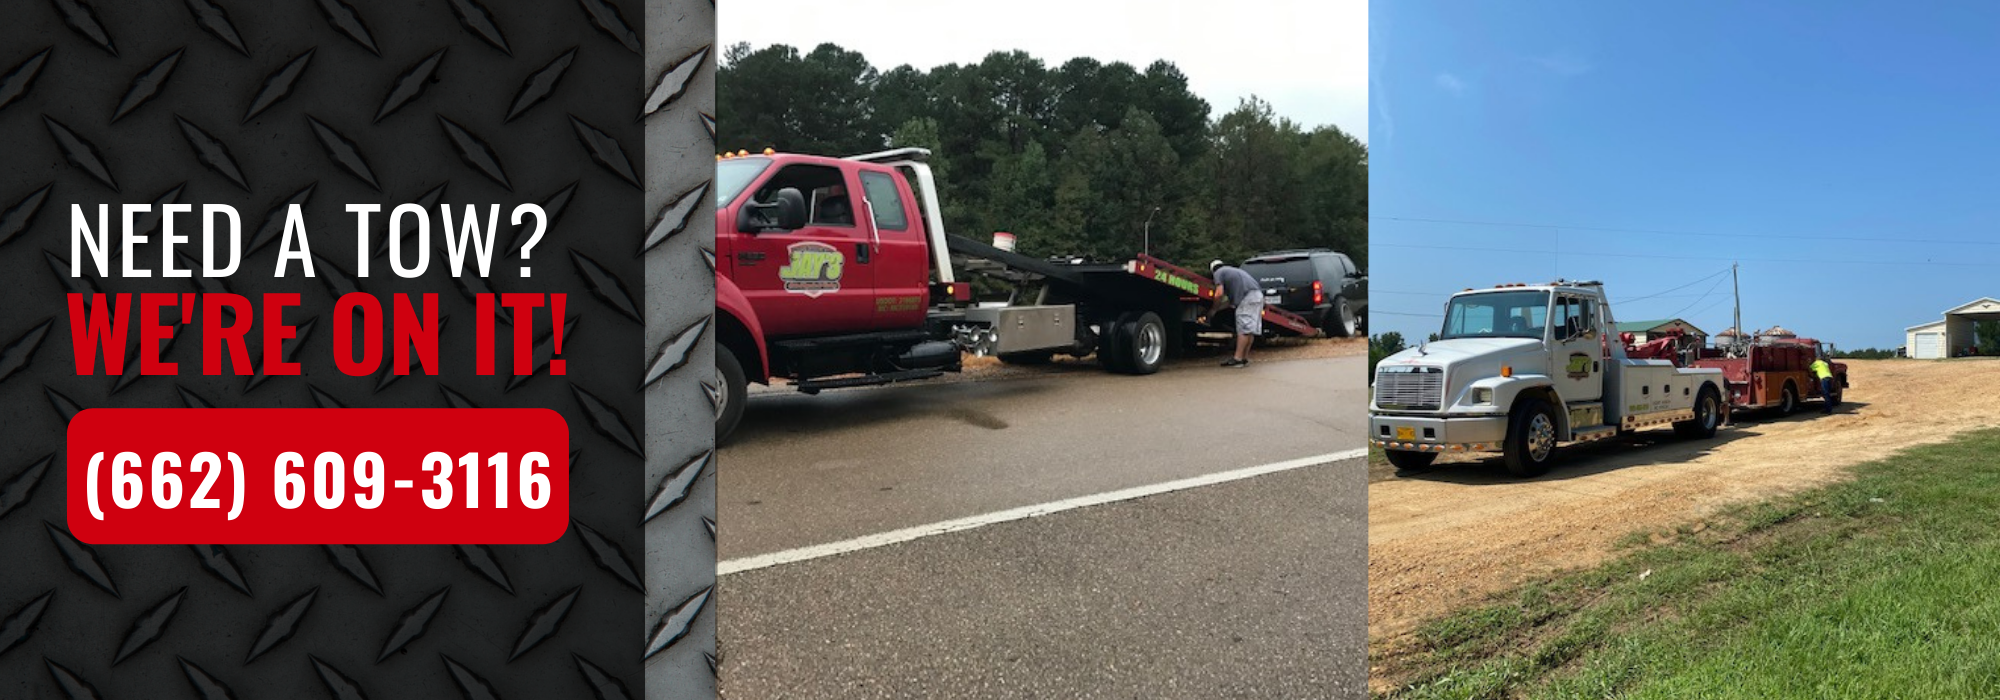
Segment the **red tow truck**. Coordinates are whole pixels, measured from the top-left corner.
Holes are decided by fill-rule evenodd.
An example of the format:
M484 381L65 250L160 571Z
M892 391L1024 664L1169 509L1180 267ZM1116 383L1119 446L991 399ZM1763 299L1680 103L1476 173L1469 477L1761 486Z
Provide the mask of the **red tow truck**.
M1803 400L1822 399L1839 406L1844 389L1849 386L1847 364L1829 362L1834 378L1832 396L1822 396L1819 383L1808 368L1814 359L1830 351L1816 339L1785 336L1761 336L1745 344L1728 347L1702 347L1694 338L1673 330L1663 335L1640 344L1632 344L1630 332L1622 335L1630 356L1671 360L1682 366L1715 368L1723 372L1733 410L1776 408L1782 415L1795 412Z
M726 155L719 158L715 183L717 290L716 294L717 440L726 439L742 416L748 383L785 379L804 393L932 378L960 368L964 352L1022 364L1044 363L1055 355L1090 356L1110 371L1139 375L1155 373L1165 358L1193 346L1200 332L1228 330L1203 324L1217 287L1205 276L1143 253L1114 262L1035 258L946 232L926 149L905 148L844 158L775 153ZM1305 317L1267 306L1264 315L1266 335L1312 336L1319 333ZM969 275L998 280L1008 293L1004 300L974 301Z

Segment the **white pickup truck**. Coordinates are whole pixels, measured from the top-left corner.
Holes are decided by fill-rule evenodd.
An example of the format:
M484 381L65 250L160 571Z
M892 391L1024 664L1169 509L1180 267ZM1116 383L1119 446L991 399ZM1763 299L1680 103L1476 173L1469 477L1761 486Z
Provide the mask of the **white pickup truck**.
M1719 369L1679 367L1669 360L1628 359L1600 283L1559 281L1541 285L1515 284L1461 292L1450 297L1439 338L1383 359L1377 367L1370 410L1370 439L1400 471L1427 467L1442 453L1501 452L1509 472L1527 478L1545 473L1561 444L1591 441L1670 423L1682 438L1709 438L1727 417L1725 382Z

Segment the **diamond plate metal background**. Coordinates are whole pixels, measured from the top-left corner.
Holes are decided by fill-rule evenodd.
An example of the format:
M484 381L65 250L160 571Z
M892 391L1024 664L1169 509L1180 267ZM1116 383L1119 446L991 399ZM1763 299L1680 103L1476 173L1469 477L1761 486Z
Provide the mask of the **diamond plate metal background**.
M24 0L0 8L0 319L0 698L166 697L637 697L651 679L649 697L712 697L712 504L705 332L712 288L702 250L713 233L701 217L669 206L713 172L701 114L710 102L712 59L681 63L713 40L710 2L427 0L160 0L126 3ZM551 406L572 426L573 527L548 546L85 546L63 530L63 425L78 409L94 407ZM284 352L305 366L303 376L78 377L70 364L63 292L224 291L249 294L297 290L306 302L286 315L301 331ZM241 213L248 250L239 274L226 280L72 279L67 274L69 204L227 203ZM520 279L512 256L526 237L504 224L493 279L450 278L435 249L430 273L408 281L388 273L385 248L370 250L374 275L358 279L349 203L543 204L555 218ZM332 366L331 305L340 292L438 294L445 315L441 375L347 377ZM565 377L476 377L471 366L472 292L570 292ZM285 202L303 203L319 277L271 278ZM153 243L134 252L142 267L158 268L157 217L140 218ZM200 346L181 335L165 359L198 364ZM662 78L688 81L688 89L658 93Z
M714 487L713 440L713 342L709 329L714 305L714 215L709 183L714 172L713 111L715 8L711 0L649 0L646 11L645 192L647 231L644 245L646 380L644 393L647 500L645 542L646 695L650 698L715 698L716 692ZM698 456L692 446L704 446Z

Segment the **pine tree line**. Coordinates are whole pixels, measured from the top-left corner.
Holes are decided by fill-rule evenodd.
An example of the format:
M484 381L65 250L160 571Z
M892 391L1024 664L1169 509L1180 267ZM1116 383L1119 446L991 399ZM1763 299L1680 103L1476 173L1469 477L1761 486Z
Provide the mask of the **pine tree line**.
M1213 120L1207 103L1188 90L1187 79L1171 62L1159 61L1144 68L1077 57L1053 68L1021 51L991 53L976 65L945 65L925 72L907 65L880 72L859 53L824 43L806 54L783 44L756 50L740 43L725 50L717 81L717 142L726 149L785 151L840 156L905 146L931 148L948 230L980 240L996 230L1015 233L1022 253L1115 259L1138 252L1148 217L1154 254L1191 265L1213 258L1235 261L1265 250L1300 247L1334 247L1366 266L1368 176L1366 145L1333 125L1307 128L1275 114L1268 104L1252 96Z

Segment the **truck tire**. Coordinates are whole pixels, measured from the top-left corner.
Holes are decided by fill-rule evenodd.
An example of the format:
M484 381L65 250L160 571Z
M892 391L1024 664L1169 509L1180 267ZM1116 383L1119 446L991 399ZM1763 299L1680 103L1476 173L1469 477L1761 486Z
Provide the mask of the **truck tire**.
M1166 357L1169 342L1164 323L1156 313L1143 311L1130 321L1122 324L1125 356L1121 363L1126 373L1137 375L1147 375L1157 372Z
M1535 477L1546 473L1556 456L1556 416L1549 404L1543 400L1530 398L1517 403L1510 416L1504 444L1504 462L1509 472L1516 477Z
M1385 450L1385 455L1389 463L1396 468L1398 474L1424 469L1432 465L1439 454L1432 452L1422 452L1399 450Z
M720 447L736 428L742 416L747 395L747 380L741 364L734 351L724 347L717 347L715 351L717 379L720 385L717 397L715 433L715 444Z
M1721 406L1717 391L1710 385L1704 385L1697 396L1694 407L1695 415L1693 419L1674 423L1673 427L1676 435L1684 439L1706 439L1714 436L1721 421Z
M1779 410L1782 415L1791 415L1797 411L1799 404L1798 391L1795 384L1788 380L1782 388L1781 399Z
M1348 301L1343 297L1336 297L1332 308L1329 313L1323 330L1328 337L1337 337L1342 338L1353 337L1359 332L1358 319L1354 314Z
M1054 351L1050 350L1042 350L1011 353L1002 353L996 356L1003 363L1015 365L1042 365L1047 364L1053 359Z
M1116 373L1125 373L1127 369L1124 363L1128 353L1129 340L1127 325L1128 315L1122 315L1102 325L1097 354L1100 364L1105 370Z

